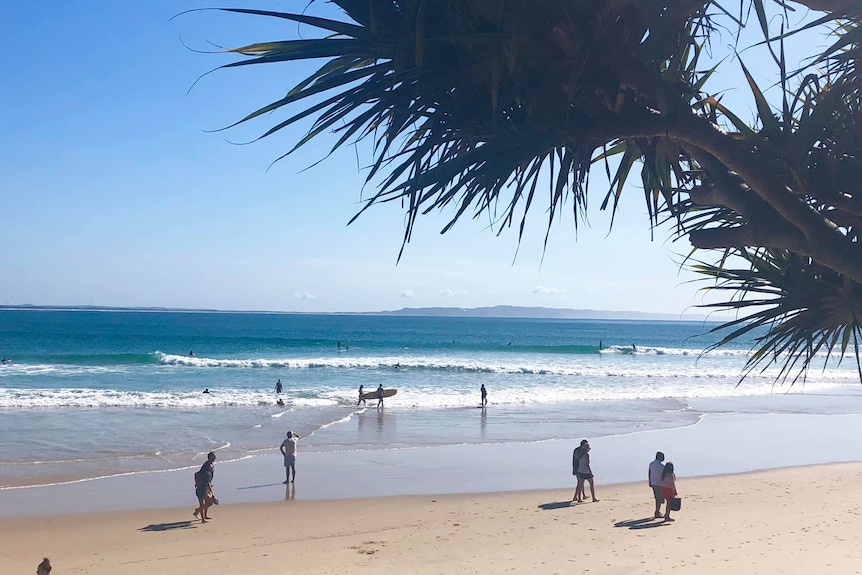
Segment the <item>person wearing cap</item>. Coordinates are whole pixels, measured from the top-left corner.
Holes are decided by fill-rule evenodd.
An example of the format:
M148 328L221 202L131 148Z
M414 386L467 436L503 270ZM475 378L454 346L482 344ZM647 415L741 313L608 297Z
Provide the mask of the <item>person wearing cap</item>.
M295 482L296 470L295 466L297 449L297 442L301 437L292 431L288 431L285 439L280 446L280 450L284 458L285 476L287 477L283 483ZM292 480L291 478L292 471Z

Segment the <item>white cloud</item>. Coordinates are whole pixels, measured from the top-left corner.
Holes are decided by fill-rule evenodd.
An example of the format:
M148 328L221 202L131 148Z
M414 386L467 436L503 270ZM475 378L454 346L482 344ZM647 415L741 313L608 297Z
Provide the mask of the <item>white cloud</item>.
M468 291L459 289L452 290L454 289L447 288L439 292L439 295L446 297L452 297L458 295L464 295L468 293Z
M404 289L400 294L401 298L410 298L414 295L414 291L408 289Z
M292 295L294 299L305 300L310 300L317 299L315 295L308 292L296 292L292 294Z
M565 290L558 288L551 288L540 285L537 285L532 291L533 294L548 295L552 295L564 293Z

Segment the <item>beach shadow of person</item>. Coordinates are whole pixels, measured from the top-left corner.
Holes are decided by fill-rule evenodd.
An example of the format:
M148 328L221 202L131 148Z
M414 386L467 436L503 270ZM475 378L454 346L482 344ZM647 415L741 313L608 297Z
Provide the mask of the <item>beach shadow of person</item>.
M280 482L279 483L261 484L257 485L245 486L237 487L237 490L243 490L256 489L268 487L279 487L284 484Z
M648 529L665 526L667 523L663 521L656 521L656 518L652 517L645 518L622 521L615 523L614 526L618 528L623 528L623 527L634 530L643 529Z
M540 504L538 507L544 510L552 510L564 508L571 507L572 505L571 501L559 501L555 502L552 502Z
M139 531L150 532L171 531L169 530L196 528L196 526L192 525L191 521L182 521L178 522L157 524L152 524L138 529Z

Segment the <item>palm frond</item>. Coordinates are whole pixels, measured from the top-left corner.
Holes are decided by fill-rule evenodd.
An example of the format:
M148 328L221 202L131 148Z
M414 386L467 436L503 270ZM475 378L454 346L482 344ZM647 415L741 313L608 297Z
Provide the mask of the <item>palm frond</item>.
M691 267L714 283L709 289L714 292L730 292L732 297L725 302L702 305L713 310L731 311L740 316L715 328L710 332L730 331L711 349L722 346L747 334L757 333L767 327L765 334L756 336L754 349L745 366L745 375L777 365L779 369L778 379L794 383L805 376L820 352L825 352L824 367L835 352L841 360L847 355L854 357L861 379L862 371L857 348L862 338L862 296L859 287L810 261L802 261L791 253L745 250L736 254L749 263L751 267L730 269L702 262Z

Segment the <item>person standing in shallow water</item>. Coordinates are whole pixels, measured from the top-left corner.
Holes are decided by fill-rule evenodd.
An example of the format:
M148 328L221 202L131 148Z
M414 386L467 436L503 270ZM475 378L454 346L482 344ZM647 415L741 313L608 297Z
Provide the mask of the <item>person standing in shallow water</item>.
M384 391L382 384L379 384L379 385L376 391L377 392L378 402L377 407L379 408L383 407Z
M281 378L279 378L275 386L275 392L280 395L283 391L283 385L280 379Z
M481 395L481 403L482 407L486 407L487 405L487 392L486 388L484 384L482 384L480 389Z
M295 434L291 431L288 431L285 439L280 446L280 450L284 458L284 461L286 480L282 483L287 484L291 482L295 482L296 472L295 461L296 463L297 443L301 437L297 434ZM291 472L292 470L292 478L290 477Z
M356 405L358 406L361 404L366 405L366 401L364 397L363 398L364 390L364 386L360 385L358 392L358 401Z

